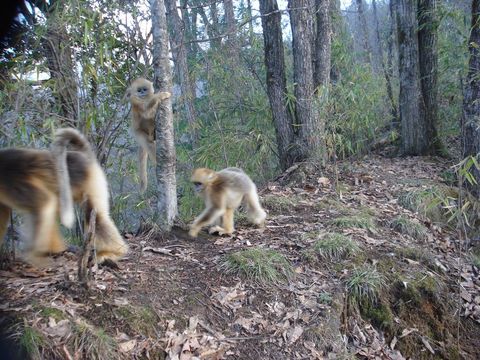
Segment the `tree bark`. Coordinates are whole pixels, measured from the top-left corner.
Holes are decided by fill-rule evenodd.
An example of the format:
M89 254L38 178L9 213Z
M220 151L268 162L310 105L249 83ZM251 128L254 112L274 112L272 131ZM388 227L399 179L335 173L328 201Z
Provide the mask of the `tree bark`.
M227 43L231 49L235 52L237 50L236 37L237 27L235 17L233 2L232 0L223 0L225 14L225 18L227 35Z
M400 84L399 107L401 122L402 154L407 155L420 155L427 154L429 149L429 144L428 133L425 118L425 110L422 98L420 79L420 68L418 50L417 23L417 10L416 1L408 0L398 0L396 13L397 21L398 50L399 54L399 74Z
M189 73L186 43L186 35L185 24L180 17L176 5L176 0L165 0L167 8L167 16L170 32L170 41L173 59L181 90L181 100L189 128L188 131L193 148L195 148L197 143L198 137L196 129L197 123L196 113L194 103L195 96L194 89L191 82Z
M386 71L390 79L392 79L394 75L394 61L395 47L396 39L395 41L396 25L396 19L393 2L396 0L389 0L388 4L389 8L389 18L390 22L388 30L387 41L387 50ZM393 103L391 103L395 105L392 111L394 110L392 122L392 128L398 128L400 119L399 120L398 105L394 97ZM392 90L392 99L393 97L393 88Z
M427 139L429 139L430 153L434 153L441 148L437 132L438 103L437 76L438 63L437 50L437 37L436 0L418 0L418 36L419 56L421 88L423 101L425 108L425 118L427 134Z
M47 31L42 41L43 48L43 52L47 60L47 64L51 77L54 81L54 88L53 93L59 106L59 111L62 126L77 127L79 122L78 93L75 70L73 63L73 57L66 28L60 21L54 12L58 10L52 10L53 12L45 15L48 17L47 24Z
M472 10L471 30L469 42L469 70L467 75L464 93L462 124L462 154L464 158L471 156L475 157L479 163L480 159L480 88L480 79L478 75L480 71L480 0L472 0ZM476 197L480 196L480 171L474 167L470 170L478 184L467 184L472 192Z
M298 138L300 147L299 158L302 159L318 157L321 147L324 134L324 123L318 115L316 108L314 93L312 47L312 18L309 11L309 0L288 0L292 33L293 67L295 87L294 93L296 99L295 108L296 121L299 125Z
M368 26L364 10L363 4L363 0L356 0L357 9L359 21L361 29L361 34L364 52L364 59L366 63L372 65L372 52L369 39L368 30Z
M393 95L393 92L391 83L391 79L389 71L387 70L387 66L385 62L382 46L380 35L379 26L378 16L377 12L376 1L372 0L373 13L375 26L375 35L378 46L379 52L379 58L385 79L386 83L387 94L390 102L390 109L392 116L394 122L398 117L397 113L397 109Z
M177 213L176 175L175 171L176 161L176 156L174 138L173 116L171 98L163 101L159 107L156 116L156 161L157 197L157 212L159 228L163 231L170 231ZM164 0L150 0L150 5L152 20L153 50L154 84L157 91L167 91L172 93L172 71L170 65L168 44L169 42L167 28L166 12Z
M294 119L293 114L289 111L286 101L286 84L285 65L281 21L281 15L278 9L278 5L276 0L259 0L263 32L264 43L267 91L271 108L276 134L276 138L279 155L280 169L285 170L292 166L295 160L292 151L292 147L294 140L294 133L293 129Z
M315 54L314 79L314 86L316 90L320 86L327 86L330 82L331 60L331 45L332 31L330 11L330 0L315 0L316 20Z

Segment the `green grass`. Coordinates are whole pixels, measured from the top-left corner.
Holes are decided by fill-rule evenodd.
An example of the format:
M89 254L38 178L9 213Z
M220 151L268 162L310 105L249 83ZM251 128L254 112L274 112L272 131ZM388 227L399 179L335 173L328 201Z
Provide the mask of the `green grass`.
M338 233L327 233L323 238L316 241L313 246L311 250L315 254L321 258L325 259L334 260L342 259L355 254L359 252L360 249L357 243L348 237L342 234Z
M392 220L390 224L391 228L400 233L410 236L415 239L420 240L425 240L427 236L427 228L423 225L419 223L412 220L405 215L401 215Z
M257 282L265 284L272 283L278 283L286 281L293 275L293 269L289 261L283 255L276 251L267 249L257 248L252 248L239 251L226 255L222 261L221 268L228 273L232 273L240 275Z
M375 231L375 226L373 218L370 214L366 213L359 213L359 214L347 216L343 216L330 220L330 224L331 224L339 228L359 228L366 229L370 231Z
M55 308L49 307L42 307L40 310L40 315L46 318L48 318L50 317L58 321L66 318L65 314L60 310Z
M151 308L147 307L120 306L115 310L115 314L120 318L127 323L131 330L135 333L144 335L148 337L151 336L155 336L156 332L156 326L158 322L158 315Z
M75 349L75 353L83 354L82 358L94 360L115 359L119 358L116 341L102 329L91 325L82 320L78 319L75 323L73 333L69 340L69 345Z
M301 199L299 196L288 196L290 197L275 195L268 195L263 198L262 204L267 208L277 213L291 212L294 207L298 205L298 204Z
M471 257L471 261L473 265L480 269L480 256L475 254L472 254Z
M374 306L377 301L380 291L385 285L385 279L383 275L379 273L375 266L364 265L363 266L353 269L349 277L346 282L346 286L347 294L351 304L359 306Z
M26 352L32 360L39 360L43 359L43 349L48 346L47 340L41 332L35 328L29 325L25 324L22 329L18 337L19 344Z

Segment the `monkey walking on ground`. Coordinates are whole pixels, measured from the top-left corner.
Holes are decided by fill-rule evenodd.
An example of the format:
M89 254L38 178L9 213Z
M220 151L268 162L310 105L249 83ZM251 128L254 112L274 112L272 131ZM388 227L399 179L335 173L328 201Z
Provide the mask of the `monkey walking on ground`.
M104 173L97 161L94 153L85 137L76 129L59 129L56 134L51 151L43 150L13 148L0 150L0 245L2 244L12 209L16 209L25 214L27 246L25 260L40 264L46 255L66 250L56 219L59 214L62 225L70 227L74 224L73 202L81 203L86 200L86 227L91 209L96 208L96 226L94 242L96 251L96 258L99 264L107 259L115 261L123 257L128 251L128 247L109 215L108 183ZM67 150L68 146L73 150Z
M209 233L218 232L220 235L227 234L231 235L234 231L234 212L241 204L243 200L246 204L247 216L252 223L263 227L267 215L260 204L256 186L246 173L238 168L227 168L218 172L205 168L199 168L194 170L191 179L195 187L195 191L204 199L205 205L205 209L194 221L190 228L189 235L193 237L197 236L202 227L215 224L221 219L222 226L216 225L210 228Z
M153 83L143 78L137 78L126 91L126 96L129 100L132 106L132 128L139 145L138 151L140 184L140 189L142 193L146 190L148 182L147 177L147 158L150 157L150 159L155 165L156 161L155 130L155 115L160 102L172 96L169 92L162 92L154 93Z

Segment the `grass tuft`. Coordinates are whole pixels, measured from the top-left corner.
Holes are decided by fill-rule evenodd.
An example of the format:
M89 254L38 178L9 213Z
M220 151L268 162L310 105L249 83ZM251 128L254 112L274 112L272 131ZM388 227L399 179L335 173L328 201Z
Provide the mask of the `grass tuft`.
M73 336L69 340L71 346L75 349L75 353L82 354L82 358L95 360L112 359L118 359L119 357L116 341L101 328L97 328L87 323L83 320L77 319L75 323Z
M348 216L344 216L333 219L330 222L331 224L340 228L359 228L366 229L370 231L375 231L375 225L372 216L366 213L360 213L360 214Z
M156 326L158 322L158 316L152 308L146 307L120 306L115 310L115 314L124 321L125 321L133 332L137 334L141 334L148 337L152 337L156 335Z
M288 280L293 274L293 269L290 263L283 255L276 251L267 249L256 248L243 250L232 253L225 256L221 265L221 269L228 273L232 273L242 275L249 279L262 283L279 283Z
M298 204L301 199L299 196L288 196L290 197L275 195L268 195L263 198L262 204L268 209L276 213L283 213L291 211L294 207L298 205Z
M313 247L312 251L318 256L324 259L336 260L348 257L357 253L361 250L360 249L357 243L348 237L342 234L338 233L328 233L321 239L316 241Z
M374 266L363 265L365 266L354 269L346 283L347 294L352 305L363 306L373 306L376 304L380 291L385 285L385 279Z
M401 215L392 220L390 224L391 228L400 233L410 236L415 239L420 240L425 240L427 236L427 228L423 225L410 219L406 215Z

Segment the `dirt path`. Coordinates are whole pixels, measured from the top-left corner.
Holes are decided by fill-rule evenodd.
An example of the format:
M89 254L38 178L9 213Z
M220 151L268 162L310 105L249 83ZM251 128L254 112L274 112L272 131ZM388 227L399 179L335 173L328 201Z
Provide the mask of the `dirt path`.
M24 341L26 329L34 331L44 358L120 358L221 359L305 359L346 358L355 354L361 358L480 358L480 279L478 271L456 247L455 232L420 214L407 209L410 194L431 191L432 185L445 186L441 175L448 169L440 159L390 159L374 157L370 160L338 165L338 182L333 168L322 174L306 168L300 169L289 177L298 179L291 185L270 184L262 193L262 199L269 214L266 228L261 230L248 227L242 219L233 238L203 235L198 239L190 239L182 229L175 229L169 237L151 239L128 237L132 251L118 271L107 268L97 269L90 291L85 292L74 282L76 267L73 256L64 256L56 260L54 268L40 271L18 263L0 273L1 278L3 326L13 319L25 318L17 338ZM229 274L223 268L228 254L256 248L272 250L286 258L293 269L287 280L274 283L256 281L241 274ZM332 234L339 234L359 247L348 254L322 257L317 248L318 241ZM364 270L380 274L381 281L373 302L366 304L353 290L370 288L355 277ZM88 344L96 343L94 352Z

